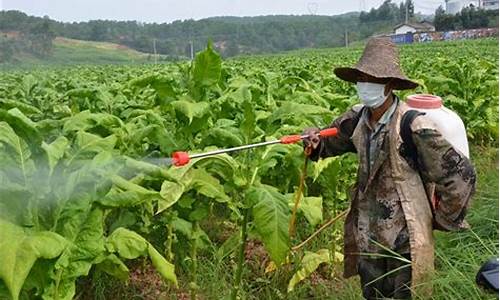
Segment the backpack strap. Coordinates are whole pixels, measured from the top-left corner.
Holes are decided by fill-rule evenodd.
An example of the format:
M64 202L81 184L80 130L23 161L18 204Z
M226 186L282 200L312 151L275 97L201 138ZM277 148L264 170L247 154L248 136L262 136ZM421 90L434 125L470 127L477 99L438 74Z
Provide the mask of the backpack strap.
M404 156L412 160L413 166L418 167L418 154L416 146L413 140L412 135L411 125L415 118L421 115L425 115L425 113L415 110L408 110L403 114L400 124L400 135L403 141L404 147Z
M418 172L419 176L423 179L421 171L419 164L418 153L417 148L412 137L411 125L415 118L422 115L425 115L425 113L415 110L408 110L403 114L400 124L400 135L403 141L402 147L402 151L401 155L405 158L410 166L411 167ZM433 229L439 228L435 222L435 215L436 203L434 199L435 195L429 196L433 198L428 198L431 211L433 219Z
M355 117L353 119L353 123L355 129L361 118L363 113L366 108L366 106L362 106Z

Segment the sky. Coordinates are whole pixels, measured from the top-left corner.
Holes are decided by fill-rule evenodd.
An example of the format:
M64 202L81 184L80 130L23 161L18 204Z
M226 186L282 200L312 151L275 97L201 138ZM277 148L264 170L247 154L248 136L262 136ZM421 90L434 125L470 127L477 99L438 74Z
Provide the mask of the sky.
M0 0L0 10L20 10L30 15L43 16L47 15L52 19L68 22L100 19L117 20L134 20L144 22L169 23L175 20L194 19L200 19L213 16L247 16L289 14L300 15L306 14L335 15L352 11L359 11L362 6L367 10L373 7L378 7L384 0L319 0L315 1L293 0ZM432 14L440 4L444 4L444 0L414 0L415 6L415 11L427 14ZM402 0L393 0L394 3L398 3Z

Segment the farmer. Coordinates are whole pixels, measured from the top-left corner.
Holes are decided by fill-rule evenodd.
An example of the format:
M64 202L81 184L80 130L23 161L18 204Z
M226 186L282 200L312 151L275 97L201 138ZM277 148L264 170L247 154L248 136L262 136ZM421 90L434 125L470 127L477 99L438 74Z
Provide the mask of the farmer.
M408 155L400 133L401 119L410 108L394 94L394 90L414 89L419 85L405 77L400 68L399 57L396 46L387 38L372 38L368 42L360 60L354 68L337 68L333 71L339 78L356 84L357 92L362 105L356 105L333 121L330 127L337 127L339 132L338 136L318 139L318 128L306 129L304 133L310 136L305 141L305 146L310 147L312 160L354 152L358 154L359 164L357 182L351 194L351 206L345 222L344 243L344 278L360 275L363 296L368 299L393 298L400 299L410 299L412 294L427 297L432 290L427 277L433 270L434 251L433 228L450 231L465 227L464 215L475 186L475 171L469 160L461 153L455 150L439 132L434 124L424 116L418 116L412 120L408 135L414 144L414 151ZM434 209L428 197L430 182L435 187L434 194L439 196L439 205ZM419 159L412 160L413 155Z

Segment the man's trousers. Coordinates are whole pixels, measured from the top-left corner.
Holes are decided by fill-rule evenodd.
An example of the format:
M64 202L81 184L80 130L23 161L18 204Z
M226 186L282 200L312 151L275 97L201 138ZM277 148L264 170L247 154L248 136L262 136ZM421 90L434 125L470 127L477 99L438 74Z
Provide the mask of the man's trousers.
M410 288L411 284L411 264L405 261L401 261L401 258L383 257L371 257L361 255L359 262L358 269L361 281L362 292L365 299L384 299L388 298L397 299L411 299L411 294ZM403 254L404 259L410 261L410 254Z

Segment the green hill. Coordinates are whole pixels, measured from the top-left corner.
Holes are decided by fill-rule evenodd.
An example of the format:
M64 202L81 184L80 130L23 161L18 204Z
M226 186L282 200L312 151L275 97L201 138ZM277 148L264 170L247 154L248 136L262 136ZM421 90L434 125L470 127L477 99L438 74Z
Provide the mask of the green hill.
M143 62L147 60L150 55L137 51L125 46L106 42L100 42L84 41L59 37L54 40L53 54L48 60L51 62L61 64L86 64L90 63L101 64L126 63Z
M54 39L51 54L45 57L40 57L24 51L14 53L14 56L10 63L1 65L5 67L27 67L35 65L64 65L87 64L103 64L142 63L151 61L155 58L150 54L143 53L122 45L112 43L87 41L58 37Z

